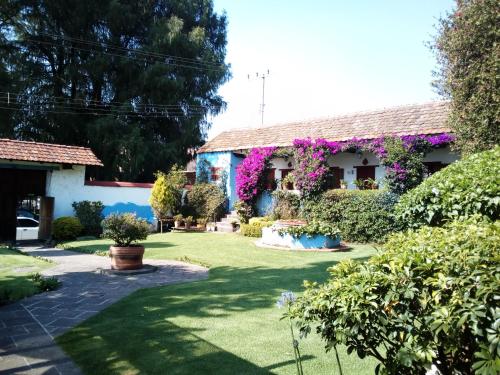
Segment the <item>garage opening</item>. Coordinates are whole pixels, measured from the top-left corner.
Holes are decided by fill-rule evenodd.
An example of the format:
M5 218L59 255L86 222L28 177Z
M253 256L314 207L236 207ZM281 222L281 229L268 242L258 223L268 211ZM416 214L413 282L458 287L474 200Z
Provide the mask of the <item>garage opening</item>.
M5 242L12 242L18 240L29 240L46 239L50 233L50 227L52 219L53 203L53 199L45 197L46 191L46 180L47 170L41 170L25 169L21 166L16 166L16 168L0 168L0 241Z

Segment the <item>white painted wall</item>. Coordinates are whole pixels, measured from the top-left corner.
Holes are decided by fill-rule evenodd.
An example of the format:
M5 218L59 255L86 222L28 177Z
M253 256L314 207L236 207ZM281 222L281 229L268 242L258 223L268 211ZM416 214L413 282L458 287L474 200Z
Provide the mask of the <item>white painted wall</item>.
M54 203L54 219L63 216L71 216L74 214L71 204L75 201L83 200L81 198L84 185L85 173L85 166L73 166L72 169L62 169L47 172L46 195L55 198Z
M85 166L73 166L73 169L62 169L47 172L46 195L55 198L54 203L54 218L65 216L73 216L74 212L71 203L85 200L94 201L102 201L105 207L105 212L109 211L113 211L113 207L119 207L116 212L135 212L139 216L150 220L151 218L148 200L152 188L134 187L115 187L93 186L85 185Z

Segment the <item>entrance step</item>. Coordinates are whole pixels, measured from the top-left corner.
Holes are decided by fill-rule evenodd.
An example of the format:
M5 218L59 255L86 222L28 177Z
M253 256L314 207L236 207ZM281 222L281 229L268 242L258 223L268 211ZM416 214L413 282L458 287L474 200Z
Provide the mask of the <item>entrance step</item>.
M216 223L217 231L220 232L225 232L230 233L234 232L234 228L232 224L227 222L218 222Z

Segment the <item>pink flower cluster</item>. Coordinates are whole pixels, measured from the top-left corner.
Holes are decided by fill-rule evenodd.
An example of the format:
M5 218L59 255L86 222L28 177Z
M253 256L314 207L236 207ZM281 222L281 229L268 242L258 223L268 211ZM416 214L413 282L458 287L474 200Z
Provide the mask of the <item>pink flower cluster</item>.
M337 142L330 142L321 138L314 141L309 138L307 139L298 139L294 140L293 144L295 152L295 158L297 162L297 167L294 171L295 184L298 189L307 194L320 191L323 187L328 170L327 160L328 156L336 154L342 150L341 144Z
M402 181L406 180L408 172L405 168L402 167L400 163L396 162L393 163L393 164L387 167L388 173L392 175L397 180Z
M262 183L261 179L266 166L277 147L261 147L252 149L245 159L237 166L236 183L236 190L239 199L247 203L251 203L258 195L262 190Z

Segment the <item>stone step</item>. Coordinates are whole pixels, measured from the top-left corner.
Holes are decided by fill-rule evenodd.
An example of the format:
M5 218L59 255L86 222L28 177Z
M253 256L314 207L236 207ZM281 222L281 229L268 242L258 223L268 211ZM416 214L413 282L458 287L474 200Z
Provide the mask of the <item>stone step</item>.
M240 222L238 218L237 217L227 216L223 218L221 218L221 222L227 223L231 223L231 222L235 221L239 224Z
M226 232L230 233L234 232L234 229L232 224L227 222L218 222L216 223L217 231L222 232Z

